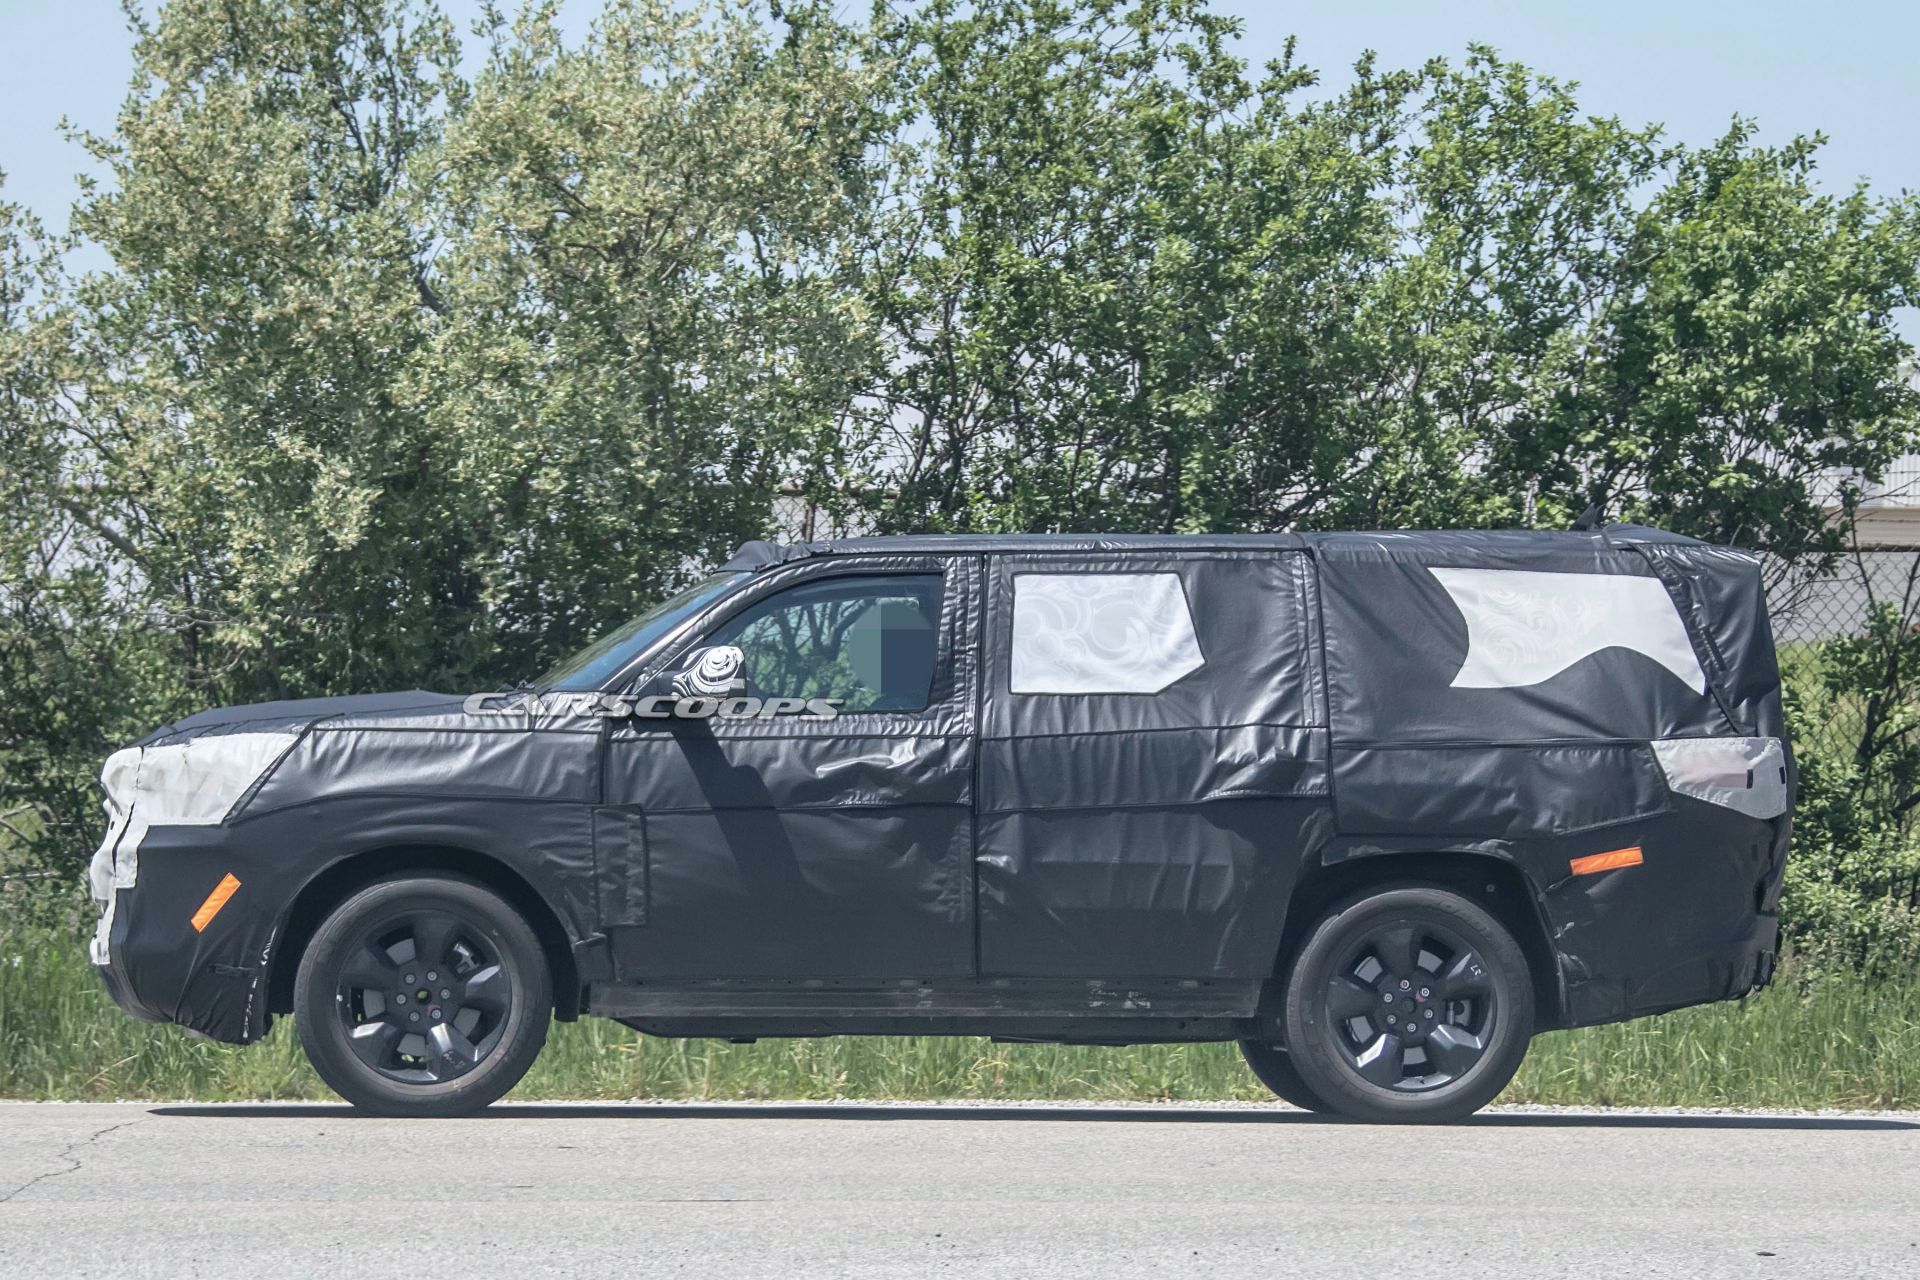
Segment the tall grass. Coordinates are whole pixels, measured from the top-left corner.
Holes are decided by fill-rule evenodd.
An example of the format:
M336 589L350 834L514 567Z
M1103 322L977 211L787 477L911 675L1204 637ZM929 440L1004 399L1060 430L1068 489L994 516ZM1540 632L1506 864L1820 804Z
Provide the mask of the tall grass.
M976 1038L845 1038L763 1041L755 1045L649 1039L608 1021L557 1025L538 1064L513 1095L520 1098L1242 1100L1268 1099L1229 1045L1150 1046L1118 1049L993 1044ZM1572 1104L1920 1108L1920 981L1867 989L1837 979L1802 984L1783 982L1747 1002L1698 1008L1635 1023L1541 1036L1505 1101ZM302 1099L327 1097L284 1018L263 1043L244 1049L191 1040L174 1028L137 1023L112 1008L85 958L83 941L62 932L17 928L0 934L0 1098Z

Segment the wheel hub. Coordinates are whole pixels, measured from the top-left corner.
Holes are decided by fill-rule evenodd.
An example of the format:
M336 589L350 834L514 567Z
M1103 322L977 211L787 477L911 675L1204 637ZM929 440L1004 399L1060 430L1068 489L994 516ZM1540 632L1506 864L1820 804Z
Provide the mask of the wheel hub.
M341 968L338 1004L349 1048L367 1066L389 1079L420 1084L445 1082L470 1070L497 1046L509 1012L511 984L484 932L444 912L417 911L386 920L368 931L359 947Z
M1480 958L1454 930L1435 924L1412 925L1402 921L1378 925L1355 936L1328 982L1328 1021L1349 1069L1376 1086L1403 1092L1423 1091L1444 1086L1469 1071L1483 1053L1495 1013L1492 988Z
M1430 980L1400 979L1384 974L1378 985L1381 998L1379 1009L1371 1016L1377 1032L1389 1032L1417 1041L1434 1028L1439 1017L1436 995Z

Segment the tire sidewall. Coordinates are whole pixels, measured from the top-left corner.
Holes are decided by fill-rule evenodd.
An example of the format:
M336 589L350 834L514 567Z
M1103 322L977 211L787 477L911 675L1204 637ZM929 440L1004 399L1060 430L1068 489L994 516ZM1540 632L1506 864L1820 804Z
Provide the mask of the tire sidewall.
M1535 994L1525 955L1510 931L1488 912L1451 889L1431 885L1403 884L1365 892L1335 905L1313 930L1289 971L1283 1016L1294 1065L1309 1089L1342 1115L1377 1122L1445 1122L1465 1117L1493 1100L1513 1077L1527 1051L1533 1031ZM1351 1070L1320 1011L1326 986L1354 931L1370 922L1393 918L1438 923L1460 934L1483 958L1493 978L1495 1006L1493 1042L1477 1064L1457 1080L1429 1091L1408 1093L1385 1089L1361 1079Z
M354 893L330 913L313 935L296 972L294 999L295 1021L301 1043L317 1073L337 1093L356 1106L384 1115L445 1116L465 1114L490 1105L520 1081L543 1047L553 1004L549 968L539 940L520 913L493 891L468 878L444 875L404 875L386 878ZM347 1045L338 1010L338 971L341 958L381 916L418 907L451 912L483 934L501 958L510 983L510 1010L498 1043L481 1063L453 1080L432 1084L410 1084L383 1077L360 1061Z
M1302 1110L1322 1114L1332 1109L1306 1082L1284 1047L1268 1041L1244 1038L1239 1043L1243 1058L1250 1070L1267 1088L1284 1101Z

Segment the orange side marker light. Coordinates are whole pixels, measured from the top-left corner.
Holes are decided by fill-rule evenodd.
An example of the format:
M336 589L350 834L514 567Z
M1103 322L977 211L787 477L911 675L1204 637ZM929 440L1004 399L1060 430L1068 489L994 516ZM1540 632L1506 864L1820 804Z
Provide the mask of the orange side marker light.
M1642 850L1638 845L1569 860L1571 873L1575 876L1593 874L1609 870L1641 865L1643 861Z
M196 932L202 932L228 902L242 884L232 873L226 873L191 918L191 923Z

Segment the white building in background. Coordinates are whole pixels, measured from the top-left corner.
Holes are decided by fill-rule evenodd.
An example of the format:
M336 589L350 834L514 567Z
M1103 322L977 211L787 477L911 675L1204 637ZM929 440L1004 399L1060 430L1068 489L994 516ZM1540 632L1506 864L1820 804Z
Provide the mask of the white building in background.
M1861 504L1857 522L1858 544L1864 550L1897 550L1920 549L1920 455L1909 455L1896 461L1879 484L1870 486Z
M1791 570L1771 578L1769 598L1777 642L1814 641L1859 632L1876 606L1891 605L1906 619L1920 619L1920 455L1908 455L1892 465L1880 483L1868 487L1855 516L1857 555L1850 553L1829 577L1810 578ZM1836 520L1843 514L1836 497L1828 509Z

